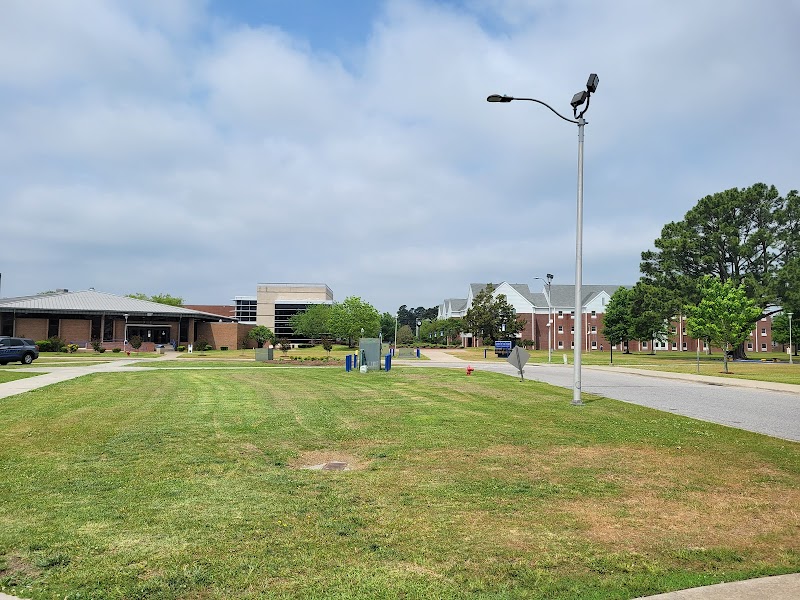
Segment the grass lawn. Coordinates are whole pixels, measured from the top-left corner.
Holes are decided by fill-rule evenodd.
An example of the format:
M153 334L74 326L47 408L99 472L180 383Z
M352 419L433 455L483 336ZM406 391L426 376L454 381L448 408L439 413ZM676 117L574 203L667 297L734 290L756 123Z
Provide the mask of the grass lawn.
M17 371L10 372L8 371L0 370L0 383L4 383L38 375L40 373L28 373Z
M571 391L491 373L407 368L366 375L325 368L162 371L92 375L0 401L0 590L28 598L178 599L301 598L625 598L705 584L800 570L800 445L605 399L593 399L581 408L570 407ZM301 468L337 460L350 464L349 472Z

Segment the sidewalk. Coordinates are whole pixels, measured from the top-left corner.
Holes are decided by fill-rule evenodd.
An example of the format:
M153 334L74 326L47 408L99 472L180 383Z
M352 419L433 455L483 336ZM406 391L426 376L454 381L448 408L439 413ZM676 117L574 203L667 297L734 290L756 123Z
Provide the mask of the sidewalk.
M34 377L28 377L0 384L0 399L12 396L93 373L114 372L122 372L131 371L130 366L142 363L177 359L181 353L168 350L164 355L152 358L130 359L112 359L106 362L88 366L40 367L33 366L22 370L13 369L15 372L36 373L41 373Z
M800 598L800 574L791 574L778 576L759 578L736 582L720 584L671 592L647 597L647 600L795 600Z

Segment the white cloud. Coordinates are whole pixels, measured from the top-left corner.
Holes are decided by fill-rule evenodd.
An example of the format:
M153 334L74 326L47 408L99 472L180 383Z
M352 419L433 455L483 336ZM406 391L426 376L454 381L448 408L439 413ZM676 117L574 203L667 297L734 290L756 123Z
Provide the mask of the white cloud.
M641 251L649 248L664 222L679 219L702 195L763 180L785 192L799 184L792 178L799 158L794 104L800 85L794 64L800 45L791 27L800 15L799 3L787 0L771 11L741 0L719 9L718 2L570 2L507 0L458 4L388 1L363 48L352 44L343 58L290 35L279 26L221 21L194 2L113 3L84 1L38 8L30 2L6 3L0 29L0 148L2 221L14 247L34 235L37 247L23 257L0 256L4 294L22 294L60 287L174 293L194 302L225 302L235 295L253 293L257 282L276 280L324 281L342 298L355 293L388 311L403 303L434 305L446 297L462 296L471 281L525 281L554 271L561 283L571 282L574 271L576 130L532 103L486 104L485 97L494 92L538 97L564 113L592 70L601 76L586 129L585 282L634 283Z

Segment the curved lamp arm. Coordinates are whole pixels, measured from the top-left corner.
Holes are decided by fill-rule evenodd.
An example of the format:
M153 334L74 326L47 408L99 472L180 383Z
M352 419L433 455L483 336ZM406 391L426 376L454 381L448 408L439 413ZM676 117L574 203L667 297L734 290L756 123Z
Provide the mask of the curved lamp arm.
M529 101L541 104L550 110L560 118L568 122L575 124L579 124L579 121L567 118L562 115L548 104L540 100L532 98L521 98L494 94L487 97L487 102L502 102L506 103L514 100Z

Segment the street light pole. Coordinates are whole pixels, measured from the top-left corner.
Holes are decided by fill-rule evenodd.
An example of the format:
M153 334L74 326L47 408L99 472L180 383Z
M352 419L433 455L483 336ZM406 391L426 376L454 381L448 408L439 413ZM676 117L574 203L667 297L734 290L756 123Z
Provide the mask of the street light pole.
M398 323L399 319L399 313L396 313L395 327L394 346L392 354L394 356L396 352L397 344Z
M789 319L789 347L790 345L789 352L789 362L791 366L793 363L793 356L792 333L792 319L793 313L789 311L788 315Z
M545 106L563 120L578 125L578 174L576 228L575 311L573 340L574 350L574 380L572 405L582 405L581 394L581 353L583 340L582 329L582 248L583 226L583 174L584 152L584 129L587 121L583 118L589 107L591 94L596 91L599 80L597 74L591 74L586 85L586 89L575 94L570 103L573 109L574 119L570 119L562 115L545 102L532 98L520 98L495 94L487 97L488 102L508 103L514 100L522 100L534 102ZM579 107L586 106L578 113Z
M546 280L540 277L535 277L533 278L541 280L546 284L547 292L546 298L548 309L548 319L547 323L548 335L548 363L552 363L552 323L553 325L552 316L551 291L552 280L555 277L549 273L546 276ZM533 334L533 328L532 330L532 336Z

